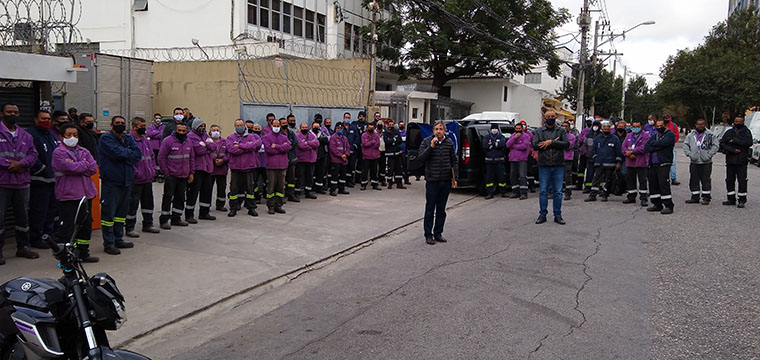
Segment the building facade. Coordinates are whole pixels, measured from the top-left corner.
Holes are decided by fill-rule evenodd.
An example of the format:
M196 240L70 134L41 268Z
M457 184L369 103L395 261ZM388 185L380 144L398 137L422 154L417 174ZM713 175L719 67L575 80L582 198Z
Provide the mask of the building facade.
M728 16L731 16L734 12L748 8L749 6L753 6L756 8L760 8L760 0L729 0Z

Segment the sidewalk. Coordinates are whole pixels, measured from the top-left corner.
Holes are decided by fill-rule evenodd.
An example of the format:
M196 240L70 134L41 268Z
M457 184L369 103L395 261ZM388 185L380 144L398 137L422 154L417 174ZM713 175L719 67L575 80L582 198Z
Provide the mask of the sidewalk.
M117 345L214 304L219 301L338 253L422 218L424 209L424 181L413 181L408 190L359 191L358 187L349 190L352 195L335 197L320 194L319 199L285 204L286 215L267 215L265 206L259 205L260 217L254 218L243 212L229 219L224 212L212 211L217 221L203 221L185 228L178 227L155 234L144 234L134 240L136 248L123 250L121 256L103 254L101 231L93 231L93 254L101 258L100 264L86 264L87 273L107 272L114 278L125 296L128 320L120 330L110 334L112 343ZM40 260L15 259L15 243L10 239L5 249L7 264L0 268L0 283L19 276L59 278L61 274L48 250L40 250ZM459 191L451 194L448 205L453 206L475 196L472 191ZM162 186L153 184L158 214Z

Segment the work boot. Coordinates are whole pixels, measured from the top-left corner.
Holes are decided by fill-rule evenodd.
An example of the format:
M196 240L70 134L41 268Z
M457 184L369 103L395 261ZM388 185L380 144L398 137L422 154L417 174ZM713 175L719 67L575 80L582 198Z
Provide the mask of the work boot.
M171 225L167 222L160 224L160 228L166 230L171 230Z
M520 194L518 193L514 193L509 197L513 199L521 197L520 196Z
M407 177L404 181L404 184L407 185L411 185L411 183L409 179Z
M400 182L396 184L396 188L399 189L407 189L407 187L402 184L404 183L400 183Z
M299 196L296 194L290 194L292 195L288 195L287 198L288 201L296 202L300 202Z
M0 265L5 265L6 263L6 261L3 256L2 252L0 252Z
M89 252L80 252L79 257L80 260L85 263L95 263L99 262L99 258L91 255L90 256Z
M434 239L432 238L426 238L425 240L428 245L435 245L436 243Z
M735 200L728 200L721 203L724 205L729 206L735 206L736 204Z
M601 200L599 201L604 202L608 202L608 196L601 196Z
M217 206L216 209L217 211L226 212L228 209L224 206ZM259 200L260 202L260 199Z
M526 200L528 198L527 194L521 194L519 198L519 200Z
M21 257L29 259L35 259L39 258L39 254L31 250L30 246L25 246L17 250L16 255L17 257Z
M310 192L306 192L305 197L308 199L317 199L317 196L313 194L315 193Z
M171 220L171 225L178 226L187 226L190 224L187 222L181 220L181 219Z
M584 198L584 202L594 202L598 199L596 199L596 195L589 195L589 197L585 199Z
M341 190L337 193L344 195L349 195L350 193L348 191L344 190Z
M635 197L627 197L626 199L621 202L624 204L632 204L636 202Z
M380 180L380 185L382 186L386 186L388 185L386 180Z
M510 196L506 193L504 191L501 195L502 198L507 198Z
M554 217L554 222L560 225L565 225L566 223L566 222L561 216L559 217Z
M582 193L585 194L586 194L590 193L590 189L586 188L588 189L583 189Z
M447 241L447 239L441 235L438 236L433 239L437 242L446 243Z
M329 195L332 196L337 196L338 193L337 190L334 189L330 191Z
M745 202L738 202L737 207L740 208L745 208Z
M142 232L147 233L160 233L160 230L152 225L144 225L142 228Z
M277 207L274 209L276 213L283 214L287 213L286 212L282 207Z
M494 197L494 195L490 193L488 193L485 197L486 200L493 199Z
M273 207L269 207L268 210L268 214L273 215L271 214L275 214L275 208Z
M324 189L320 188L319 187L316 191L317 194L327 194L327 193Z
M387 184L387 188L390 189L392 189L394 184L391 182ZM384 184L383 186L385 186Z
M565 201L568 201L572 199L571 196L572 195L568 192L569 193L565 193L564 198Z
M199 214L199 219L204 220L216 220L216 217L212 215L208 214Z
M259 216L258 215L258 214L255 209L249 209L248 211L248 215L255 217Z
M128 229L125 234L127 237L134 238L139 238L140 236L140 234L134 229Z
M699 195L695 195L697 196L693 196L689 199L684 202L687 204L696 204L700 203L700 200Z
M671 179L671 185L676 186L680 185L681 184L676 178L672 178L674 179Z
M367 189L367 185L366 184L362 184L360 188L361 191L365 191Z
M373 185L372 188L374 190L381 191L382 189L377 185Z
M701 205L709 205L711 201L711 199L702 199L701 201Z
M536 219L535 224L542 224L548 221L546 216L540 216Z
M661 205L657 205L653 204L653 205L647 208L646 210L649 212L660 212L663 210L663 206Z
M186 217L185 221L189 224L196 224L199 222L193 217Z
M640 206L642 207L646 207L648 206L648 202L647 199L643 198L642 200L641 198Z
M237 212L237 209L231 209L228 214L227 216L229 217L233 217L236 216Z
M673 212L673 208L671 207L666 207L661 210L661 214L667 215L668 214L672 214Z
M127 241L122 241L116 242L115 245L116 248L123 249L133 248L134 247L134 243Z
M113 247L106 247L104 250L105 253L112 255L120 255L121 253L121 252L118 248L111 246Z

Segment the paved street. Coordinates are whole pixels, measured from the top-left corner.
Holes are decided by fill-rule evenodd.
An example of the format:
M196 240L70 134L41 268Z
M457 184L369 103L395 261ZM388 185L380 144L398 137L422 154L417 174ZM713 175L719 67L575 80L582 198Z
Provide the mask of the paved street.
M753 197L745 210L720 206L725 194L722 163L714 165L714 203L708 206L682 204L688 196L686 162L679 165L681 186L675 187L676 215L668 216L653 215L636 205L622 205L619 197L607 203L583 203L580 193L564 207L569 226L552 224L534 225L536 201L474 199L450 210L446 234L451 242L428 247L421 239L421 222L400 229L353 254L271 290L252 292L130 343L130 348L160 359L256 358L261 359L513 359L625 359L755 358L760 355L756 334L760 321L758 314L758 247L753 224L758 205ZM760 177L757 167L750 166L751 183Z

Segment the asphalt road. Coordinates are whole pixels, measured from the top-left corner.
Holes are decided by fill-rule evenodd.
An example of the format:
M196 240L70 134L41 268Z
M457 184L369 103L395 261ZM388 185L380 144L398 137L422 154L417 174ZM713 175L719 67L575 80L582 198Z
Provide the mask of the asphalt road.
M450 210L445 234L451 242L432 246L424 244L420 222L396 231L368 247L274 289L249 296L228 307L185 322L171 334L158 334L152 339L135 344L133 348L155 358L192 359L546 359L748 359L760 357L758 308L760 263L756 219L760 201L752 197L760 171L750 165L750 202L745 210L720 205L725 196L724 167L717 162L714 167L714 202L709 206L683 204L688 195L686 163L679 163L679 179L685 184L675 187L676 214L668 216L649 213L637 205L621 205L622 198L612 197L609 203L584 203L580 193L564 205L566 226L550 223L535 225L537 195L526 201L478 198Z

